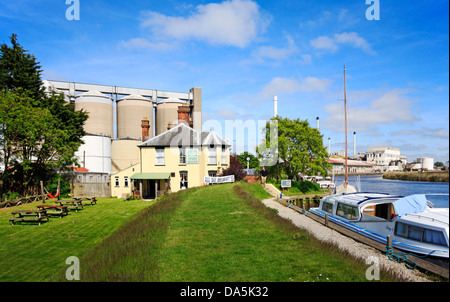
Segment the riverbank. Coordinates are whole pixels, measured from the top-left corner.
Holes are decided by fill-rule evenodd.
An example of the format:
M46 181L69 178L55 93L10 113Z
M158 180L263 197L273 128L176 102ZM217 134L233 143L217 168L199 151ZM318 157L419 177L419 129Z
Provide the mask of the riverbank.
M414 181L435 182L449 182L449 171L435 172L426 172L388 172L383 174L383 179L403 180L410 181Z

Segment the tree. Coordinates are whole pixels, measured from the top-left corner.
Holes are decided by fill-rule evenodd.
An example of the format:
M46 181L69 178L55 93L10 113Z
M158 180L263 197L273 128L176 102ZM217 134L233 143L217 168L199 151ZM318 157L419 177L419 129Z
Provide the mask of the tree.
M0 90L6 90L13 91L17 89L20 89L31 97L31 99L37 102L44 98L45 94L41 79L41 67L32 54L28 54L18 42L16 34L12 34L10 39L11 43L11 47L6 44L0 45Z
M259 162L258 158L256 157L252 154L246 151L245 152L237 156L242 166L246 168L247 166L247 157L251 158L250 159L249 164L249 169L258 169L260 165Z
M271 119L276 121L278 126L276 136L270 135L270 121L265 126L266 135L265 139L257 149L258 156L261 158L267 157L266 150L272 152L271 156L276 156L277 159L272 166L278 165L287 175L289 179L293 179L298 173L314 175L320 172L323 175L327 175L327 171L332 166L327 162L328 156L327 150L323 145L323 137L317 129L310 127L308 121L299 119L291 120L287 118L278 117ZM269 146L271 139L277 139L277 150L273 150L265 148Z
M1 175L1 179L3 183L3 191L13 191L23 194L29 193L32 187L39 184L39 180L48 181L53 172L73 164L75 152L83 142L81 138L85 135L83 125L88 116L86 112L73 110L75 105L65 102L63 94L45 93L40 79L41 69L33 56L26 53L18 43L15 34L11 38L11 48L4 43L0 48L0 135L2 162L5 168Z
M223 172L219 175L222 176L235 175L235 181L239 181L243 179L246 175L246 174L243 170L242 165L240 161L237 157L238 156L231 156L230 159L230 164L228 168L222 171Z

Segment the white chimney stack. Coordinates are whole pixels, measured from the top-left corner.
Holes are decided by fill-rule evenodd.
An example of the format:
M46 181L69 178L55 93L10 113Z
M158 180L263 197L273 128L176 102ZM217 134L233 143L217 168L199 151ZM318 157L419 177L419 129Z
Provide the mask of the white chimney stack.
M328 138L328 153L330 156L331 152L331 145L330 138Z
M317 130L319 130L319 117L316 118L317 124Z
M354 135L353 148L353 155L356 159L356 132L354 132L353 135Z
M273 99L273 107L274 105L273 109L274 113L274 117L277 117L277 96L274 96Z

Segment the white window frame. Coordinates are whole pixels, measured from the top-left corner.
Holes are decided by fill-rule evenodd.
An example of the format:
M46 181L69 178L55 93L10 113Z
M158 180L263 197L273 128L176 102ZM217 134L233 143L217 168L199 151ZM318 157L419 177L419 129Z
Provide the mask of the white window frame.
M155 165L165 165L165 149L163 148L155 148Z
M217 165L217 151L216 147L210 148L212 147L208 147L208 165Z

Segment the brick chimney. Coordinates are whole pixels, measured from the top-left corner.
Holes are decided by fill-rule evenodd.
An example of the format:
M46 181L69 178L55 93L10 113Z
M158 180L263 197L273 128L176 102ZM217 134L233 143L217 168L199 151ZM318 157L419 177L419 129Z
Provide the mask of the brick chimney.
M149 119L148 121L147 117L144 117L141 124L142 132L142 141L144 142L149 139L149 128L150 130Z
M190 107L185 105L183 105L178 107L178 124L184 123L189 126L192 127L192 121L189 116L190 114Z

